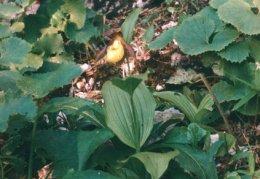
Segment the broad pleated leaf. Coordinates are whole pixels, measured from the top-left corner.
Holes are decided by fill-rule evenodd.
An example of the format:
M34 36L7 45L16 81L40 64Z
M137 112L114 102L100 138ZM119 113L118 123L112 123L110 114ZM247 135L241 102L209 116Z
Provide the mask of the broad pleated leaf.
M168 167L169 161L177 156L179 153L178 151L174 151L172 152L164 153L146 152L137 153L137 154L131 156L130 158L136 158L141 161L144 165L148 173L151 175L152 179L159 179L163 174Z
M227 23L229 23L236 27L240 32L250 35L260 34L260 15L258 12L254 12L251 5L244 0L229 0L229 1L218 7L218 14L221 20L222 20ZM260 9L260 5L259 3L257 4L256 2L255 7L256 8Z
M26 57L31 50L31 45L27 42L26 41L16 37L11 37L6 39L5 39L0 42L0 52L1 56L0 59L0 63L1 65L11 67L12 65L21 64L23 63L26 58Z
M4 132L7 128L8 124L8 121L11 116L19 114L24 116L24 117L30 121L32 121L34 117L36 114L37 108L36 103L35 103L30 95L24 95L19 93L9 92L7 93L0 93L0 117L1 115L0 122L0 132Z
M236 62L240 63L245 60L249 56L249 52L250 52L248 44L245 42L241 42L237 43L234 43L230 45L223 50L218 53L218 55L219 55L226 60L230 61L231 62Z
M73 63L65 63L67 64L63 64L57 65L56 69L53 70L45 73L39 73L28 76L24 76L19 79L17 83L20 88L27 93L33 94L36 98L40 98L43 97L56 88L57 88L70 83L72 79L80 75L81 74L81 70L79 66Z
M211 12L211 16L205 16L205 14L199 14L199 13L185 20L177 29L175 33L175 38L179 45L182 51L190 55L197 55L209 51L219 51L223 49L237 38L239 34L236 30L227 27L221 30L221 25L216 14L212 13Z
M176 149L181 153L176 157L177 162L185 169L192 172L193 173L200 179L218 179L215 163L213 158L210 154L196 149L186 145L177 145L177 144L172 147Z
M174 39L174 33L176 29L176 28L171 27L173 28L170 28L162 33L162 34L149 44L148 48L154 50L160 49L163 48Z
M105 102L106 123L113 132L117 135L120 140L129 146L138 150L139 150L144 143L148 137L152 129L153 123L154 111L156 105L152 95L140 80L135 78L130 77L125 80L116 79L107 82L103 85L102 92Z
M41 108L39 113L41 114L49 112L55 112L63 110L66 110L66 112L76 114L76 113L81 115L91 120L101 126L105 125L103 109L97 104L89 100L85 99L74 98L66 97L56 97L58 98L54 98L48 102L42 107Z
M95 149L100 145L109 139L114 136L110 131L106 129L98 130L89 132L77 131L65 131L45 130L37 132L36 143L36 148L42 151L44 150L47 158L53 161L54 169L54 177L60 178L70 171L81 171L84 169L86 162Z
M191 122L195 122L196 120L195 116L198 111L198 109L188 100L186 96L182 95L181 93L175 92L165 91L167 92L157 92L153 94L158 97L168 101L172 103L173 103L173 105L180 109L186 116Z
M119 178L112 175L108 173L102 171L96 170L84 170L86 171L73 172L65 175L62 179L119 179Z
M139 9L134 9L127 17L121 27L122 32L123 36L123 37L127 43L130 43L132 41L133 31L139 15L141 13L141 9L137 8Z

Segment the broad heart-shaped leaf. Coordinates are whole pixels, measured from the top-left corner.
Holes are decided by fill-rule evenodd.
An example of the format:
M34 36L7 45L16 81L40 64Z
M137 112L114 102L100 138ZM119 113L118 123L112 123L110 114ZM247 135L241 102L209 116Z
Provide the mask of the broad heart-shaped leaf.
M0 59L0 63L1 65L11 67L12 65L21 64L22 64L28 54L31 50L31 45L27 42L26 41L16 37L12 37L5 39L0 42L0 52L1 56Z
M9 25L1 24L0 25L0 39L3 38L8 37L12 35Z
M20 73L16 72L17 71L3 70L5 71L0 71L0 91L2 91L2 90L6 92L7 91L17 91L18 89L16 85L16 82L19 78L21 76Z
M251 38L253 39L250 39L249 43L248 41L250 51L250 55L254 58L256 62L260 62L260 40L258 40Z
M59 34L45 34L34 44L33 51L34 52L38 54L44 53L45 56L49 56L57 54L59 54L64 51L63 42L62 36Z
M218 7L222 5L228 1L229 0L210 0L209 5L210 3L210 6L216 9L218 9Z
M3 17L7 18L11 18L14 15L18 13L24 12L23 11L24 9L23 8L16 5L15 3L11 2L9 3L1 3L0 6L0 18Z
M79 43L86 43L92 38L90 37L98 36L99 34L96 27L91 24L90 22L86 22L83 28L78 30L76 24L71 23L67 23L65 27L65 32L68 37L69 38Z
M131 156L130 158L136 158L141 161L144 165L148 173L151 175L152 179L159 179L168 167L169 161L177 156L180 153L177 151L171 151L173 152L164 153L146 152L137 153Z
M79 29L83 27L85 22L86 16L86 10L84 4L84 0L65 0L65 3L62 8L63 10L64 11L69 14L69 21L76 24L78 28Z
M216 27L220 26L219 21L213 20L218 18L216 14L211 19L203 14L199 14L199 13L185 20L177 29L175 33L175 38L183 52L190 55L197 55L209 51L219 51L225 48L229 44L235 40L239 36L238 32L230 28L226 27L221 30Z
M173 28L170 28L162 33L162 34L149 44L148 48L153 50L160 49L164 47L170 42L174 39L174 33L176 29L177 28L171 27Z
M86 171L72 172L67 174L61 179L119 179L119 178L108 173L102 171L96 170L84 170Z
M113 136L112 132L106 129L96 130L90 132L78 131L64 131L46 130L38 131L35 142L36 142L36 148L39 150L44 150L47 158L53 161L54 167L54 177L60 178L70 171L80 171L84 170L86 162L94 150L100 145L105 142Z
M43 60L42 56L31 53L28 53L25 60L24 60L22 64L15 65L15 67L23 73L26 72L31 71L35 71L39 69L43 64Z
M233 100L237 100L247 95L250 90L246 86L241 84L242 83L236 83L233 85L228 83L224 81L219 81L221 82L216 83L212 86L212 90L220 103L225 102L225 101L228 102Z
M180 153L176 158L176 160L180 165L182 167L187 170L192 172L193 173L200 179L218 179L215 163L213 157L208 153L198 150L187 145L175 144L174 143L173 148L177 149Z
M105 125L104 113L102 107L97 104L91 101L86 99L82 99L66 97L57 97L49 101L40 109L39 114L43 114L49 112L56 112L62 110L66 110L66 112L74 114L79 114L91 120L100 126L104 127Z
M182 94L177 92L166 91L164 92L158 92L154 93L154 96L161 98L170 102L175 106L181 110L191 122L196 122L196 117L195 119L196 114L198 111L197 107L192 104L188 99L187 97Z
M144 85L140 79L130 77L125 80L118 79L114 79L105 83L102 89L102 94L105 101L105 108L106 122L108 126L117 136L122 142L131 147L139 150L144 143L148 137L151 131L153 126L153 122L154 112L156 104L154 99L152 95Z
M0 96L0 117L1 115L0 122L0 132L4 132L7 128L8 121L11 116L19 114L25 116L25 118L31 121L32 121L34 117L36 114L37 108L36 103L35 103L30 95L24 95L20 93L14 92L8 92L1 95Z
M130 43L132 40L133 30L135 26L136 22L141 11L141 9L139 8L135 9L127 16L127 17L121 27L122 32L123 36L123 37L127 43Z
M63 64L54 64L52 65L56 67L55 68L48 72L44 73L39 73L28 76L24 76L20 78L17 82L17 84L24 92L32 94L37 98L45 97L48 93L56 88L61 87L64 85L69 84L72 79L80 75L81 74L81 70L79 66L73 63L65 63Z
M250 52L248 44L244 41L240 41L242 42L234 43L232 44L227 47L223 50L218 53L220 56L228 61L232 62L236 62L240 63L245 60L249 56L249 52Z
M229 1L218 7L218 14L221 20L225 21L224 22L232 24L234 26L240 31L245 34L252 35L259 34L260 32L260 14L252 11L252 6L244 0L229 0ZM260 7L259 3L255 8L260 8Z

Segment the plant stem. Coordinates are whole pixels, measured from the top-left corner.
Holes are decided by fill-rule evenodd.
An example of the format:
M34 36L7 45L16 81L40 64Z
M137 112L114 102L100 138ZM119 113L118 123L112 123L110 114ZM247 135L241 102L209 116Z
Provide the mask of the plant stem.
M28 172L28 177L26 178L31 179L32 179L33 163L33 158L35 143L35 138L37 126L38 119L38 115L36 115L36 118L35 116L33 127L31 140L30 151L29 157Z
M223 111L223 110L215 95L212 91L210 85L207 80L203 74L200 74L200 77L206 87L209 92L210 95L212 96L213 100L217 107L219 112L222 117L225 124L225 126L227 130L231 135L232 133L230 126L228 122L228 120L224 112Z

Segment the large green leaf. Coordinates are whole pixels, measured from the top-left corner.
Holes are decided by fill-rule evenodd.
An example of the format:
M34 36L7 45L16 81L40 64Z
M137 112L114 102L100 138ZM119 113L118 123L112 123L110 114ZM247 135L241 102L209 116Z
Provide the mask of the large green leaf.
M229 1L218 7L218 14L219 16L224 22L229 23L236 27L237 29L243 33L250 35L260 34L260 14L257 12L253 12L252 7L252 5L251 5L244 0L229 0ZM257 4L256 2L255 7L256 8L260 9L260 5L259 3Z
M123 37L127 43L130 43L132 40L133 31L137 20L139 15L141 11L141 10L139 7L138 9L134 9L127 17L121 27L121 32L122 30Z
M176 144L172 147L176 149L181 153L176 157L176 161L185 169L192 172L193 173L200 179L216 179L218 178L215 164L213 157L209 154L186 145L184 145Z
M79 43L87 43L91 38L92 37L99 35L97 31L97 28L92 24L88 22L86 22L86 23L82 29L78 30L75 24L69 23L65 26L65 32L68 37L69 38Z
M198 143L202 140L202 138L206 136L207 132L206 130L201 128L198 124L194 123L190 123L192 124L189 124L187 132L187 138L194 147L197 147Z
M48 72L44 73L39 73L28 76L24 76L20 78L17 82L17 84L21 89L27 93L33 94L36 98L40 98L43 97L56 88L61 87L66 84L69 84L73 78L77 77L81 74L81 70L79 66L73 63L68 63L64 64L60 64L52 65L57 67Z
M197 55L209 51L219 51L223 49L237 38L239 34L236 30L227 27L222 29L220 24L216 13L211 13L211 16L207 16L199 13L185 20L177 29L175 33L175 38L179 45L182 51L190 55Z
M16 81L19 79L20 75L19 73L15 71L6 70L4 71L0 71L0 92L1 90L8 91L6 90L13 91L17 91L18 89L16 85Z
M49 56L57 54L59 54L64 51L63 42L62 36L59 34L45 34L34 44L33 51L39 54L42 53L44 53L44 55Z
M249 56L249 52L250 52L248 44L244 41L241 42L235 43L234 43L230 45L226 48L218 53L221 57L231 62L236 62L240 63L245 60Z
M196 114L198 111L198 109L189 101L187 97L180 93L176 92L173 92L167 91L165 92L158 92L154 93L154 95L165 100L172 102L174 106L175 106L181 110L181 112L183 112L191 122L196 122L196 117L195 119Z
M249 43L250 55L256 60L254 61L260 62L260 40L257 40L252 38L253 39L250 39Z
M220 8L218 7L220 6L227 2L229 0L210 0L209 5L210 3L210 6L216 9Z
M69 21L76 24L78 29L82 28L84 26L86 18L86 10L84 6L84 0L65 0L65 3L62 8L64 12L68 13L69 17Z
M177 156L179 153L178 151L174 151L172 152L164 153L146 152L136 153L136 154L131 156L132 159L132 157L136 158L141 161L144 165L147 171L151 175L152 179L159 179L168 167L169 161Z
M236 83L241 83L246 86L252 89L260 91L260 79L258 79L258 73L259 71L255 63L247 63L245 62L241 64L225 63L224 68L224 72L225 76L226 76Z
M37 136L35 141L37 150L44 150L47 158L53 161L54 167L54 177L60 178L70 171L80 171L84 170L86 162L95 149L100 145L112 137L114 135L110 131L106 129L98 130L89 132L77 131L64 131L46 130L38 131Z
M212 86L212 90L220 103L227 101L228 102L233 100L237 100L248 94L249 90L248 88L243 85L240 84L242 83L237 83L233 85L229 84L228 83L224 81L219 81L221 82L216 83Z
M102 92L105 102L105 106L106 122L110 129L117 135L120 140L129 146L139 150L144 143L148 137L152 129L153 123L154 112L156 104L152 95L140 80L132 77L125 80L117 79L112 80L107 82L103 85Z
M150 25L147 29L144 34L143 39L145 42L151 42L154 36L154 25L152 25L154 24Z
M9 2L11 3L1 3L0 6L0 18L3 17L7 18L11 18L14 15L18 13L24 12L22 11L25 10L21 7L17 6L14 2Z
M84 170L86 171L72 172L67 174L61 179L119 179L118 177L112 176L112 175L102 171L96 170Z
M105 124L103 110L99 105L91 101L86 99L82 99L66 97L56 97L58 98L54 98L48 102L42 107L41 108L39 113L42 114L48 112L56 112L62 110L66 110L66 112L71 113L76 113L81 115L91 120L101 126L105 126Z
M174 39L174 33L176 29L177 28L171 27L173 28L170 28L162 33L162 34L149 44L148 48L154 50L160 49L164 47L170 42Z
M1 55L0 60L0 64L4 66L12 67L12 65L21 64L22 64L28 54L31 50L31 45L27 42L26 41L16 37L12 37L5 39L0 42L0 53Z
M4 132L7 128L8 121L11 116L19 114L25 116L28 120L32 121L36 114L37 108L36 103L35 103L30 95L25 95L18 93L13 92L10 92L6 93L0 93L0 117L1 115L0 124L0 132Z
M3 38L10 36L12 34L9 26L10 25L0 24L0 39Z

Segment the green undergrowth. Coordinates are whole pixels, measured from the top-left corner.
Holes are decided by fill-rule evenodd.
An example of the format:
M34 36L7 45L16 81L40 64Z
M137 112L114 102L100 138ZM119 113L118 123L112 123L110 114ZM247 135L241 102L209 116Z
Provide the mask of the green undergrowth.
M72 79L80 76L84 72L76 62L80 49L96 45L96 40L101 39L102 34L108 27L103 24L102 16L84 6L84 0L49 0L42 2L36 14L28 14L28 9L34 1L28 0L18 0L0 4L0 147L0 178L34 178L43 166L50 165L47 175L57 178L71 179L78 178L124 178L143 179L174 178L178 179L259 178L260 172L255 162L255 155L248 144L245 151L238 149L237 139L230 129L229 120L226 112L250 119L257 118L260 112L259 106L260 82L260 39L259 14L260 4L258 0L211 0L209 6L192 16L188 16L176 27L170 28L155 38L153 24L148 28L143 39L147 42L147 48L151 50L159 50L175 39L184 54L200 58L203 69L211 69L216 80L211 89L203 74L199 75L207 88L190 89L185 83L182 91L170 91L156 92L145 85L143 76L131 76L124 79L116 78L102 85L103 106L90 100L67 97L57 97L50 94L55 90L71 83ZM142 9L137 8L131 12L122 25L122 35L129 44L133 38L133 31ZM156 110L164 110L174 107L184 114L184 119L154 120ZM227 131L219 131L214 128L217 123L223 123ZM216 164L224 165L224 171L220 171ZM167 0L167 6L169 7L175 2ZM233 167L236 162L244 164L237 167Z

